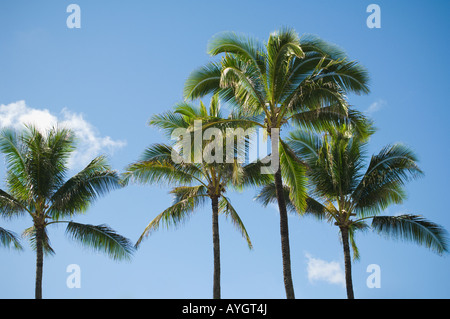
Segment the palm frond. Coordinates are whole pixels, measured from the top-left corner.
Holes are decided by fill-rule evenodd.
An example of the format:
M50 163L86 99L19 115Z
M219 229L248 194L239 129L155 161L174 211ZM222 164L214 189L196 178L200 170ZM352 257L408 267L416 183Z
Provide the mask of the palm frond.
M239 105L244 107L247 113L252 114L258 114L265 105L266 95L266 91L264 88L264 81L257 69L255 69L253 65L246 63L240 59L232 55L226 55L221 61L222 67L220 85L223 88L232 88L234 93L234 98L238 101Z
M243 174L241 182L238 186L240 187L259 186L265 185L269 183L273 182L273 174L262 174L261 171L262 167L266 166L268 164L263 164L263 161L257 160L257 161L247 164L243 166Z
M153 115L149 121L149 126L154 126L164 131L167 136L170 137L173 131L178 128L184 128L188 126L188 124L185 120L181 114L174 113L173 111L167 111L160 114Z
M373 218L371 227L379 233L391 238L407 240L426 247L441 255L442 254L448 251L448 232L441 226L426 219L419 215L403 214L405 215L393 216L377 216Z
M224 196L222 196L219 202L219 213L222 213L231 218L233 224L245 239L246 239L249 249L253 248L250 238L246 229L241 219L228 198Z
M276 192L276 188L274 183L270 183L263 186L253 200L260 202L264 208L270 204L274 204L278 203L277 198ZM292 202L289 195L290 193L290 189L288 185L283 185L283 194L288 211L292 213L296 213L297 211L296 207Z
M139 161L131 164L127 167L123 176L123 183L126 184L132 181L144 184L151 183L159 184L163 183L168 184L189 184L195 181L200 181L203 174L201 170L196 164L183 162L179 163L174 162L173 158L176 156L182 158L179 152L169 145L161 144L154 144L145 150Z
M357 210L361 213L368 212L378 212L383 210L389 205L393 203L400 203L407 197L403 188L406 182L422 175L423 173L417 164L417 158L411 149L401 144L387 145L377 154L372 156L370 163L364 175L352 194L352 198L356 205Z
M300 42L303 50L305 54L318 54L322 56L328 57L334 60L341 60L347 58L347 54L342 48L335 44L328 42L316 35L312 34L303 34L300 38Z
M285 142L280 139L279 146L279 154L280 166L282 175L285 182L290 188L290 198L294 205L300 212L304 211L306 207L307 187L306 168L305 163L301 162L297 157L290 147Z
M255 68L259 69L260 74L266 74L266 66L263 54L265 50L264 45L258 40L251 37L237 34L233 32L222 32L213 37L208 44L208 53L212 55L217 55L223 53L232 54L237 56L247 63L253 64Z
M27 210L26 204L21 202L1 189L0 190L0 214L2 217L11 218L17 216L23 215Z
M313 76L310 80L315 81L323 81L335 83L339 86L339 88L349 93L351 92L359 94L362 93L369 94L369 86L368 88L369 77L367 69L355 61L349 61L345 59L343 60L334 60L323 66L322 72Z
M355 221L350 225L348 230L349 240L352 248L353 254L353 260L356 261L360 259L360 254L358 246L357 248L355 237L356 231L364 231L368 229L369 225L363 221Z
M306 130L318 132L322 132L331 131L339 127L346 126L361 139L365 139L371 136L374 132L373 122L363 116L361 112L352 109L342 108L340 104L336 104L318 108L312 110L296 113L289 117L293 123L303 130Z
M0 136L0 151L4 154L6 162L7 174L6 182L12 194L12 196L20 201L27 201L29 198L30 188L31 182L28 176L27 171L28 168L26 162L27 157L25 145L23 142L23 136L19 134L16 130L10 129L4 129Z
M82 213L88 208L90 204L100 196L120 187L120 179L118 173L110 168L104 156L99 156L90 162L84 169L68 180L55 192L51 198L52 205L49 209L50 215L56 220L64 216L71 216L76 213Z
M0 245L4 247L10 248L12 247L17 250L22 250L23 248L17 235L13 232L0 227Z
M314 216L317 220L322 220L327 218L328 212L327 208L322 204L320 202L309 196L307 196L305 200L306 204L306 207L304 211L299 210L301 209L296 208L292 201L290 196L291 190L288 185L283 185L283 193L288 211L292 213L296 213ZM265 207L271 204L276 204L277 202L275 183L270 183L261 188L257 194L254 199L259 202Z
M213 94L217 93L221 91L221 87L220 85L222 68L221 64L212 62L209 63L195 70L190 74L185 83L184 88L184 97L187 99L196 99L204 96L208 94Z
M70 238L81 243L84 246L99 252L105 253L114 260L130 259L134 250L131 242L126 238L120 235L106 225L94 225L69 222L66 231L66 235Z
M23 231L22 236L23 237L28 239L31 247L34 250L36 250L36 229L33 225ZM50 244L50 240L47 233L47 229L45 228L44 227L43 234L42 243L43 251L46 256L51 256L55 254L55 252L51 246Z
M29 182L30 192L35 199L40 198L49 198L53 193L61 185L64 180L67 169L67 162L71 154L74 150L74 138L72 132L67 129L55 128L42 132L33 126L28 126L22 133L21 141L26 149L25 166L26 175Z
M197 208L202 204L207 197L205 194L206 189L202 186L198 186L196 187L178 187L172 190L171 193L175 194L174 203L153 219L146 227L136 243L135 248L140 245L144 238L148 237L151 233L159 228L161 223L167 227L172 226L176 226L185 221L194 211Z
M284 88L285 90L286 79L290 74L292 63L296 58L304 58L304 53L301 47L298 35L294 29L284 27L270 34L266 47L267 47L267 58L268 70L267 74L268 78L268 96L271 101L280 101L285 94Z
M5 156L7 167L8 170L12 170L18 174L26 170L25 158L26 158L24 145L21 142L21 138L18 134L16 130L10 129L4 129L0 135L0 150Z

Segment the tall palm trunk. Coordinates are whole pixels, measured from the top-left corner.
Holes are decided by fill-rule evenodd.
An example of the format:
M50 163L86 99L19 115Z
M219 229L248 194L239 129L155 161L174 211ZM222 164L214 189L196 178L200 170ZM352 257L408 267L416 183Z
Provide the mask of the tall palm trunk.
M36 243L36 270L35 293L35 299L42 299L42 289L43 267L43 246L44 232L44 228L42 227L36 227L35 225L36 229L36 239L35 237Z
M216 196L211 197L212 203L212 222L213 244L214 265L213 286L213 299L221 299L220 276L220 250L219 231L218 216L219 212L218 203L218 197Z
M288 221L286 205L285 199L283 193L283 188L281 172L281 167L279 166L277 171L274 175L277 199L278 203L280 218L280 227L281 243L283 266L284 286L285 284L286 298L289 299L295 299L294 289L293 284L291 272L290 249L289 240Z
M341 227L340 227L342 239L344 255L345 265L345 277L347 294L347 298L350 299L354 299L354 295L353 288L351 270L351 259L349 243L348 232L348 227L343 226Z

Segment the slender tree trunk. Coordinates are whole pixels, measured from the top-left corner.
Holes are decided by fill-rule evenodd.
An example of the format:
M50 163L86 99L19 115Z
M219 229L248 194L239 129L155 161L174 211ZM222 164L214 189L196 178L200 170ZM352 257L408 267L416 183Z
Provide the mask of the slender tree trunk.
M36 227L36 270L35 293L35 299L42 299L42 288L43 268L43 245L44 229L41 227Z
M285 199L283 193L283 188L281 172L280 166L274 176L275 180L276 194L278 203L280 218L280 227L281 243L283 266L283 270L284 282L286 294L286 299L295 299L294 289L293 284L291 272L290 249L289 240L288 219Z
M221 299L220 276L220 250L219 231L218 216L219 212L218 205L218 196L213 196L215 197L211 197L212 203L212 222L213 244L214 265L213 286L213 299Z
M351 270L351 259L349 243L348 232L348 227L340 227L342 239L344 255L345 265L345 277L347 294L347 298L350 299L354 299L354 295L353 288Z

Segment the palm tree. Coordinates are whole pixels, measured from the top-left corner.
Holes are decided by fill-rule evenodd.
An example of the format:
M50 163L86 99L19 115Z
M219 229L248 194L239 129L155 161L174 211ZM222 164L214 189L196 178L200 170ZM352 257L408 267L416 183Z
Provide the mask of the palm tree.
M222 99L235 105L240 112L253 115L263 115L262 120L254 124L264 128L271 139L272 147L272 165L280 217L280 231L284 281L287 299L295 298L291 272L289 236L286 203L282 195L283 179L290 180L295 191L291 193L291 200L301 207L305 206L305 186L304 169L286 144L279 140L280 129L288 124L295 124L308 129L318 129L330 124L351 122L358 127L362 119L361 114L349 108L345 98L345 93L368 93L368 75L366 70L355 61L349 61L345 53L337 47L326 42L315 36L307 35L300 38L296 32L289 28L283 28L270 35L266 44L252 38L229 32L221 33L209 42L208 53L214 56L224 54L219 62L211 62L191 73L185 84L184 94L187 99L195 99L210 93L219 93Z
M63 223L67 224L66 233L70 238L78 241L86 246L106 253L112 258L117 260L130 257L133 247L129 240L121 236L106 225L92 225L63 220L85 212L89 206L95 199L120 186L118 174L110 169L103 156L96 157L82 170L74 176L66 180L66 175L68 170L67 161L71 153L75 150L74 143L74 136L70 130L54 128L43 133L31 126L20 133L9 129L3 131L0 135L0 151L5 155L7 166L7 191L0 190L0 214L7 217L29 215L33 223L31 227L25 230L24 235L29 238L31 245L36 252L36 270L35 299L42 299L43 260L44 254L54 254L46 231L49 225Z
M175 187L169 192L175 196L172 205L154 218L147 226L135 245L137 247L141 244L142 240L163 224L167 226L176 224L185 219L209 199L212 207L212 230L214 263L213 286L213 299L220 299L221 295L220 282L220 244L218 215L222 213L231 218L231 220L246 240L249 248L252 248L252 243L242 221L228 198L225 194L228 187L240 188L250 185L260 185L268 181L268 176L260 176L258 163L243 166L238 162L237 153L233 149L234 157L232 162L218 161L194 161L195 152L188 148L181 151L176 147L184 141L181 139L173 145L156 144L149 147L144 153L140 160L128 166L124 175L125 184L132 180L143 183L155 183L160 184L164 182ZM196 130L203 130L222 118L218 97L214 96L211 101L209 111L201 101L199 107L186 103L181 103L176 106L176 110L153 116L149 124L164 129L170 135L177 129L182 129L189 134L196 134ZM214 141L203 141L199 148L203 153L211 147ZM201 121L203 128L195 128L195 121ZM215 127L221 127L221 132L225 132L223 124L219 123ZM221 138L216 136L215 141ZM178 162L176 158L183 159Z
M311 195L306 199L307 204L304 213L313 215L318 218L333 223L339 228L344 252L346 289L348 299L354 298L351 270L350 244L353 251L353 259L359 259L359 251L355 241L355 231L370 229L380 234L412 241L429 248L440 254L447 251L446 231L440 226L418 215L406 214L395 216L379 216L389 205L402 203L406 197L404 186L407 181L423 174L417 164L417 157L409 148L402 144L387 145L377 154L372 156L366 168L365 167L367 140L344 128L320 135L298 131L292 133L289 143L294 151L306 162L311 185ZM265 205L275 200L275 192L271 184L262 189L257 198ZM289 199L290 186L284 185L284 196L289 203L289 208L294 211L299 209ZM372 221L369 226L368 220Z

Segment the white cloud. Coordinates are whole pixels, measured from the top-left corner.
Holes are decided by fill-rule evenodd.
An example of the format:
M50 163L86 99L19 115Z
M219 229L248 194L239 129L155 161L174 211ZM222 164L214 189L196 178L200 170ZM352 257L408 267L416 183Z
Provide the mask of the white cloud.
M307 263L307 272L309 281L312 283L316 281L323 281L327 282L331 284L336 284L345 287L345 277L343 269L340 263L335 261L328 262L324 260L317 258L312 257L309 253L304 254L308 260Z
M76 136L77 142L77 148L68 162L70 168L80 168L85 166L91 160L95 157L102 154L111 154L116 150L126 145L126 142L122 140L114 140L108 136L102 137L94 126L85 120L81 114L72 112L65 107L59 115L55 115L46 109L37 109L26 106L25 101L21 100L7 105L0 104L0 129L7 127L18 129L23 129L24 124L30 124L35 126L38 130L43 131L55 126L64 127L72 130Z
M380 99L374 102L366 109L365 113L369 114L373 114L373 113L377 112L387 104L385 100Z

